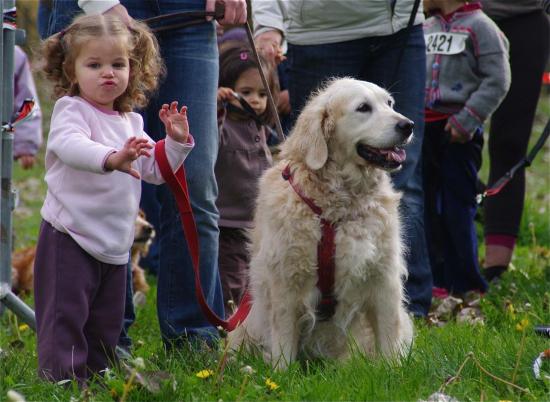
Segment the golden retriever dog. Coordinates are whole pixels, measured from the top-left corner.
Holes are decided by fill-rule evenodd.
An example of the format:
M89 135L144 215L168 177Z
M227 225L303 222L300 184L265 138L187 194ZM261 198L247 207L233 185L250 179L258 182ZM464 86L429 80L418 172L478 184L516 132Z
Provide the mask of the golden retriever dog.
M155 236L155 232L153 226L145 219L145 215L140 209L135 224L134 241L131 248L131 259L133 280L134 300L137 306L143 304L145 300L145 294L149 291L150 287L146 280L145 271L138 265L141 257L147 255L150 246ZM36 246L31 246L17 250L12 253L12 289L15 294L28 294L32 291L33 285L33 280L34 262L36 251Z
M388 171L399 169L405 158L404 146L411 141L414 123L393 109L393 99L387 91L371 83L345 78L330 81L310 98L298 119L292 133L282 147L280 161L264 173L260 181L253 228L251 232L249 287L253 301L249 315L237 329L229 333L230 346L235 350L242 346L261 349L265 359L281 370L300 356L346 359L354 346L369 355L397 358L410 348L413 335L412 322L404 307L405 302L403 283L407 273L403 257L404 251L400 235L399 194L392 187ZM318 286L318 245L322 236L321 218L330 221L335 229L335 277L333 289L336 306L332 317L320 317L318 307L321 295ZM294 186L323 211L319 217L282 175L288 165Z

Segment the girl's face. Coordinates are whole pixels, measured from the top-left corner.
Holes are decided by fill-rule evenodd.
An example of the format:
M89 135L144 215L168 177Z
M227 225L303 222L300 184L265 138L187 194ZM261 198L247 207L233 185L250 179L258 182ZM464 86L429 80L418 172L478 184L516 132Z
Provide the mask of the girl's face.
M129 58L126 50L121 44L116 41L103 37L96 39L92 39L85 43L81 49L75 61L75 80L79 87L80 96L93 104L113 110L114 101L124 93L128 85L130 71L129 64Z
M259 116L260 115L265 112L267 105L267 93L263 86L259 71L255 68L250 68L240 75L240 76L236 82L234 90L246 100Z

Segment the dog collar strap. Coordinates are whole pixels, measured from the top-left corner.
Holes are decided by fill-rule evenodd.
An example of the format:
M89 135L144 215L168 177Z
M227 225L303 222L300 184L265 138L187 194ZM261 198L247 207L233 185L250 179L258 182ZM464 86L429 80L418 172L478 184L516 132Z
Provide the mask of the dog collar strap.
M283 169L282 176L284 180L288 181L291 186L296 193L310 208L321 220L322 237L317 246L318 270L318 279L317 286L321 294L321 299L317 307L317 316L320 321L325 321L330 319L334 314L337 301L334 295L335 269L335 227L331 222L321 217L322 213L322 209L316 205L314 201L310 198L305 196L299 187L294 183L289 164Z

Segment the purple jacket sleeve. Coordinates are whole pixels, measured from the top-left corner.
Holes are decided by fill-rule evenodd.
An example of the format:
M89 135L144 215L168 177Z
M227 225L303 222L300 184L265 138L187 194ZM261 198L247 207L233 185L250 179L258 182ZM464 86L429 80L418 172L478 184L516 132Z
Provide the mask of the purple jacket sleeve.
M14 135L14 157L16 158L25 155L35 155L42 143L42 120L41 111L38 102L37 92L27 57L23 51L16 45L14 56L15 63L14 68L14 92L13 115L17 112L26 98L33 98L36 102L36 110L33 116L16 127Z

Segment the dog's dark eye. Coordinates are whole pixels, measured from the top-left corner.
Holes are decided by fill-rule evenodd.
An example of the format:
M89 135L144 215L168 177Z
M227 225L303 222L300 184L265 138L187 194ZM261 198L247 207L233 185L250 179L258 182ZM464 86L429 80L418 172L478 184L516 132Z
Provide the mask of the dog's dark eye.
M357 108L356 111L363 113L371 112L372 110L371 106L369 104L365 103L361 103Z
M393 101L392 100L388 100L387 104L391 107L393 107Z

